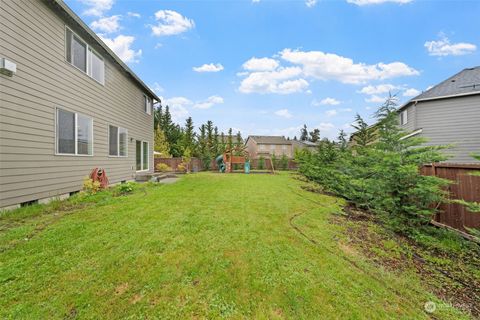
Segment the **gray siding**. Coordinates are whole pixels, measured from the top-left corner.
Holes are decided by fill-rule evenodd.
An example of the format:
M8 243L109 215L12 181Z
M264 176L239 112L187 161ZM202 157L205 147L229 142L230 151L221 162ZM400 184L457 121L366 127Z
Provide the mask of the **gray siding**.
M454 147L444 152L452 157L446 162L465 163L478 163L471 156L471 152L480 153L480 94L474 96L470 96L419 102L416 107L416 129L422 129L421 136L428 139L427 145L444 145L453 144Z
M3 0L0 10L0 55L17 63L17 73L12 77L0 76L0 208L14 204L53 196L79 190L83 179L95 167L105 168L111 183L133 179L135 175L135 140L149 141L150 149L149 169L153 173L153 116L143 113L143 89L128 77L118 65L101 51L105 64L105 86L100 84L65 61L65 22L40 0ZM80 113L93 118L93 156L55 156L55 107ZM108 156L108 124L126 128L128 132L128 157L118 158ZM69 25L77 33L75 26Z
M406 109L407 111L407 116L408 120L406 124L400 127L408 133L409 133L415 130L416 128L416 107L415 105L411 105ZM399 116L399 124L400 122L400 114Z

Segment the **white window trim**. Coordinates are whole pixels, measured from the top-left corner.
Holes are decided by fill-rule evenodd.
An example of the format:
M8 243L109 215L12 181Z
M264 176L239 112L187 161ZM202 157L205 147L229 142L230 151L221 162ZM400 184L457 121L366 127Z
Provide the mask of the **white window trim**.
M140 170L136 170L136 172L145 172L151 170L149 169L150 163L150 159L148 159L147 164L147 169L144 169L143 166L143 160L144 152L143 147L144 143L147 143L148 152L147 152L149 155L150 148L149 143L148 141L140 140L135 140L141 142L141 163L142 169ZM135 153L136 151L136 145L135 147ZM135 157L135 162L136 160L136 155ZM135 164L135 169L136 167L136 162Z
M408 122L408 110L403 110L400 115L401 124L402 126L407 124Z
M98 83L104 86L105 84L106 73L105 70L105 60L102 55L89 45L87 41L86 41L65 24L65 37L64 41L65 45L65 49L64 60L70 65L84 74ZM74 35L84 43L86 47L86 71L84 71L76 66L71 62L70 63L67 59L67 29ZM91 76L90 71L90 62L89 53L90 49L92 51L100 57L104 64L104 73L103 82L101 82ZM69 59L72 60L72 58Z
M115 158L127 158L128 156L128 129L121 127L108 123L107 124L108 153L108 157ZM116 127L117 129L117 155L110 155L110 126ZM126 155L122 156L121 154L120 156L120 129L124 129L125 130L127 135L126 142Z
M402 140L403 140L416 135L422 133L423 129L419 129L417 130L416 130L412 132L411 133L404 136L399 139Z
M153 101L148 95L144 94L144 103L147 103L147 105L144 105L144 112L149 115L153 114L152 113L153 105Z
M91 155L79 154L78 153L78 117L79 113L62 108L58 107L56 107L54 113L55 111L55 125L54 123L55 129L54 128L55 134L55 156L62 156L85 157L93 157L94 155L94 134L93 136L94 129L93 131L94 123L93 118L85 115L83 114L79 114L83 116L91 119L91 121L92 153ZM58 110L61 110L69 112L74 113L75 117L75 154L63 153L59 153L58 150L57 127L58 123Z

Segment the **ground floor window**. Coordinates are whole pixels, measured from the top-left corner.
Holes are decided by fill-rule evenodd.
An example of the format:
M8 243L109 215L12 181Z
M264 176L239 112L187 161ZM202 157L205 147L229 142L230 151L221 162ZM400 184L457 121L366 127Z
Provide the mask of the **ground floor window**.
M144 171L149 170L149 146L148 142L136 140L136 170L139 171Z
M93 122L92 118L73 112L68 111L57 108L56 111L56 154L75 155L93 155Z
M112 156L127 157L127 129L109 125L109 155Z

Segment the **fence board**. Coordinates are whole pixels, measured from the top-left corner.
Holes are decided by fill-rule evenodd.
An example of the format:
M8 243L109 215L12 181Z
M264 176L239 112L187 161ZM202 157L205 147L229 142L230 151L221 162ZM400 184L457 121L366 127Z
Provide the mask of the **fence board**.
M480 177L470 175L476 171L480 171L480 165L476 164L455 164L443 163L441 164L426 165L421 168L422 175L429 175L451 180L452 182L447 189L450 199L462 199L468 201L480 202ZM473 213L468 211L463 205L457 204L442 204L439 209L439 213L436 213L435 220L445 225L464 231L465 227L472 228L480 228L480 213Z

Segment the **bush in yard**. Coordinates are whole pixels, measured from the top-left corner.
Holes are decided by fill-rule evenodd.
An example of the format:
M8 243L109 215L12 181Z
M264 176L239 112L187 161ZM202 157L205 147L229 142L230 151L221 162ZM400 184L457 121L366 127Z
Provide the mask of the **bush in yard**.
M99 181L95 181L95 182L90 178L89 177L85 177L83 181L83 185L82 190L86 193L91 194L95 194L101 189L101 185Z
M134 190L135 183L133 182L125 182L127 183L122 183L117 187L117 191L121 194L124 195L132 193Z
M288 157L284 154L283 154L280 160L281 169L284 170L288 170L289 166L289 161Z
M258 160L258 162L257 169L261 170L265 169L265 158L262 156L260 156Z
M299 160L301 173L311 180L318 182L326 190L349 200L352 204L377 214L388 224L397 231L408 233L416 228L426 224L431 220L436 209L432 204L443 202L445 198L445 193L442 188L448 184L447 180L432 176L424 176L420 174L419 169L425 163L437 162L446 159L438 151L444 147L420 146L425 140L418 138L401 139L406 135L398 126L397 115L394 102L390 98L376 113L377 123L374 133L368 131L362 118L357 115L356 124L360 129L360 137L354 147L341 148L337 143L325 140L320 143L317 153L301 154Z
M184 174L187 170L187 165L184 162L180 163L177 167L177 171L179 172L183 172Z
M172 171L172 168L166 164L164 163L158 163L156 166L157 171L162 172L168 172Z

